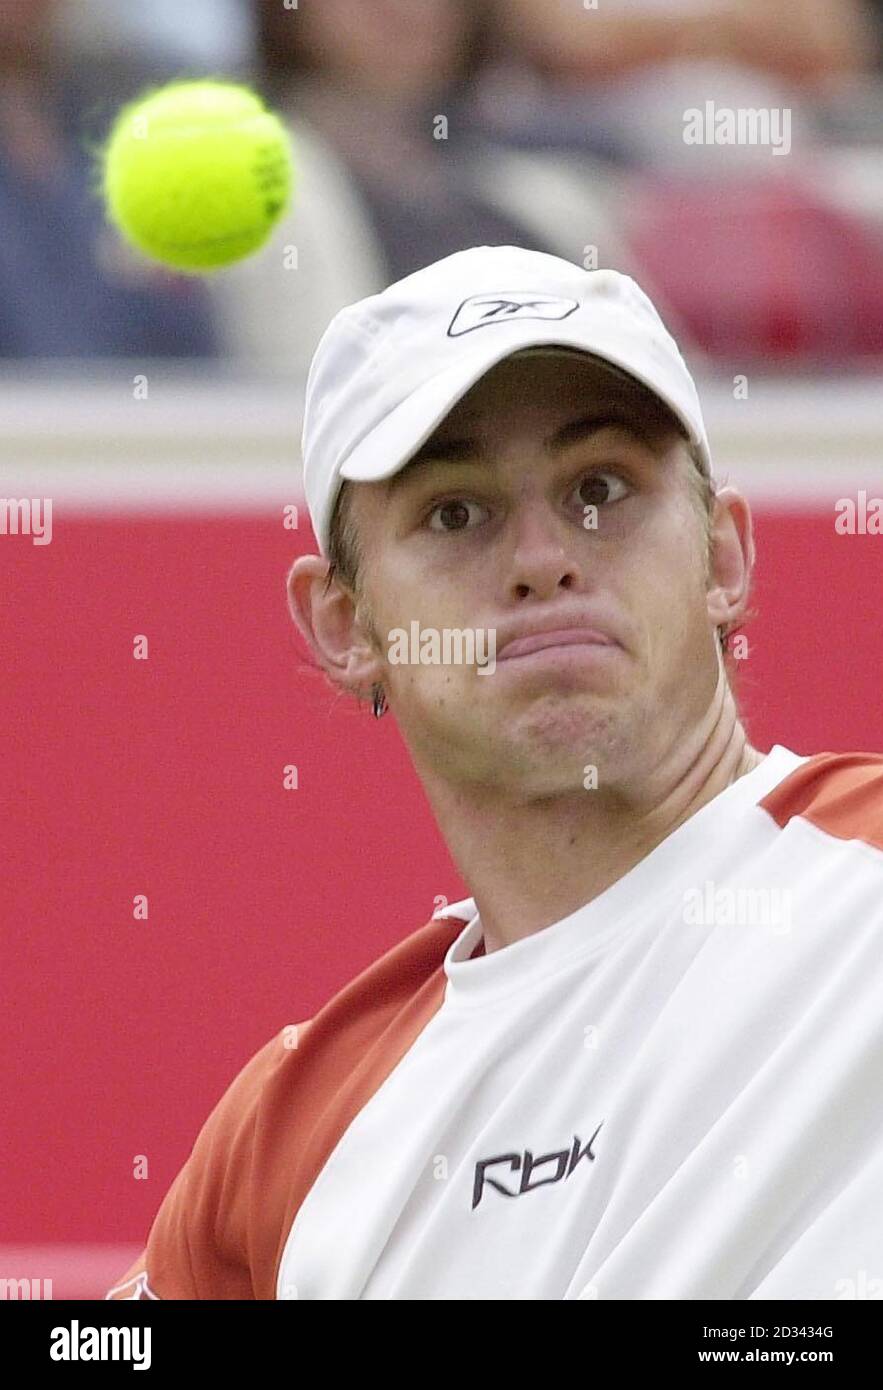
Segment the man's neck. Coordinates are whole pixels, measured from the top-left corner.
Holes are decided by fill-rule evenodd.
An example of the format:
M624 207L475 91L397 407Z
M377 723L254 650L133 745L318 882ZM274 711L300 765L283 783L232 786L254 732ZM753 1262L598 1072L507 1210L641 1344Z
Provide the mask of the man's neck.
M633 868L677 828L732 783L758 766L765 756L749 744L727 689L710 729L697 731L697 744L691 748L678 747L659 760L652 777L639 788L570 791L562 796L504 801L483 791L425 783L436 817L451 854L478 907L483 927L484 949L488 954L557 922L600 895Z

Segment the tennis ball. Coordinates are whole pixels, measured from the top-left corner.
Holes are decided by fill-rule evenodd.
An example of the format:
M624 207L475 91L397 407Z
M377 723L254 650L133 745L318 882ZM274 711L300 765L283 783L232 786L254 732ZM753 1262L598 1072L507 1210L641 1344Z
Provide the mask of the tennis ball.
M290 201L293 178L290 145L283 122L247 86L214 80L175 81L129 104L119 113L102 152L102 189L108 216L130 243L148 256L176 269L199 273L230 265L260 248Z

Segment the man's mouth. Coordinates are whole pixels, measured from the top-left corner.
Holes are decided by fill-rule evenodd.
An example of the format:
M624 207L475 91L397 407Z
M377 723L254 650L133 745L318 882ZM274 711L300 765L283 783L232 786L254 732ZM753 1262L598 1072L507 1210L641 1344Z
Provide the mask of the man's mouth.
M497 656L497 661L500 662L546 649L575 645L608 647L616 645L604 634L594 629L569 628L530 634L507 643L504 649Z

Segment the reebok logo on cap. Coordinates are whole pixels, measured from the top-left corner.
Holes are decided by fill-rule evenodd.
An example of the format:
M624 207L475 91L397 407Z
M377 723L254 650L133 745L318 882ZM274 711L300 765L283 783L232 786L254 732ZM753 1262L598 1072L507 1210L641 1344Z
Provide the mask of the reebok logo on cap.
M496 295L485 294L472 296L460 305L448 329L448 337L459 336L485 326L514 319L534 319L557 320L566 318L579 307L578 301L529 291L521 292L502 292Z

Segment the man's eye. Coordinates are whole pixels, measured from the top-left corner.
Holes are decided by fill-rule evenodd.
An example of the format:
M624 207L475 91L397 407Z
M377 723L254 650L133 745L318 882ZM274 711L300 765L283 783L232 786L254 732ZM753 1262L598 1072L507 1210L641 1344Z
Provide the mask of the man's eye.
M617 473L607 471L605 472L595 472L585 476L577 487L582 505L600 505L620 500L628 491L628 486Z
M459 497L442 501L433 506L426 517L429 529L446 532L465 529L468 523L470 507L476 508L480 513L482 509L475 503ZM442 523L436 526L432 524L434 518L438 518Z

